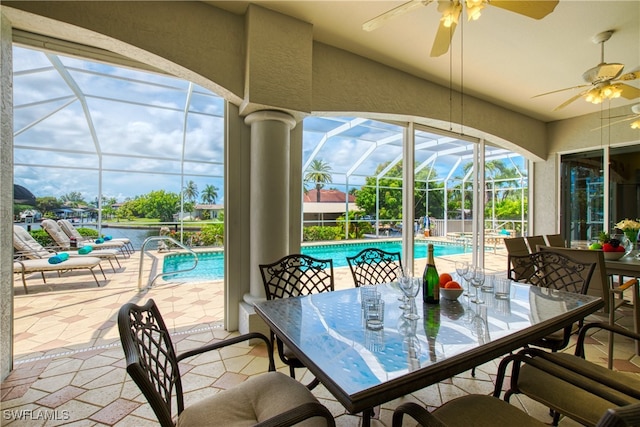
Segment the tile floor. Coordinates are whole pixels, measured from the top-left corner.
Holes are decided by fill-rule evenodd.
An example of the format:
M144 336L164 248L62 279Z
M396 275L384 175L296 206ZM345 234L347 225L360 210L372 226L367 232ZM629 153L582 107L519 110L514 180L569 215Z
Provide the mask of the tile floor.
M0 425L23 426L73 425L78 426L136 426L157 425L157 420L139 390L127 376L117 331L116 318L118 309L126 302L143 302L153 297L159 305L179 352L233 335L223 329L223 282L163 284L145 292L137 291L139 252L132 257L123 261L120 269L115 274L106 267L107 280L98 288L91 277L79 272L62 276L48 275L46 285L37 274L28 278L29 294L25 294L17 275L15 280L14 370L2 384ZM242 343L225 350L195 357L182 366L186 405L210 392L228 388L266 370L266 348ZM477 367L475 379L467 372L382 406L379 417L371 422L373 426L390 426L392 410L403 401L415 401L429 408L434 408L455 397L469 393L491 394L497 365L496 361ZM361 417L349 413L320 385L313 392L334 414L338 426L360 426ZM640 374L640 359L634 356L632 346L628 341L616 340L615 369ZM606 334L595 334L589 342L588 359L606 364ZM520 396L515 396L511 401L515 405L546 422L550 421L547 408ZM497 272L506 269L506 253L500 249L494 254L488 254L486 268ZM336 288L352 287L352 279L348 268L335 268ZM451 271L455 258L471 258L467 255L441 257L436 260L440 271ZM623 308L618 322L626 326L631 323L631 311ZM158 264L147 262L143 277ZM415 271L423 271L423 261L415 263ZM575 425L569 420L563 420L560 425ZM300 372L304 383L307 379L304 372ZM591 320L601 320L596 315Z

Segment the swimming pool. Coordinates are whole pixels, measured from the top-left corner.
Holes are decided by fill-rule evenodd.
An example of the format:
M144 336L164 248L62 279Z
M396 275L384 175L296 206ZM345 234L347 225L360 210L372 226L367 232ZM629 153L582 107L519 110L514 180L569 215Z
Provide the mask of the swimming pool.
M354 256L362 250L369 247L375 247L385 251L394 252L402 252L402 246L400 241L367 241L369 242L311 245L302 247L302 253L311 256L322 259L333 259L334 267L343 267L347 265L346 256ZM198 253L198 265L194 270L165 276L165 280L182 279L215 280L224 279L224 251L218 251ZM163 273L169 273L190 268L193 264L193 255L186 253L165 255L163 266ZM465 246L434 242L434 256L442 256L460 254L465 252ZM414 258L427 258L427 242L416 242L414 248Z

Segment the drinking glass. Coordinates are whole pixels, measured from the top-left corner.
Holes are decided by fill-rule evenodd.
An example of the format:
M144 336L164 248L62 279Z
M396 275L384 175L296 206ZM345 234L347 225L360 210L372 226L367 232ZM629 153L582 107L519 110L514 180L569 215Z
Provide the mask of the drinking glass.
M466 288L463 294L463 295L467 296L471 296L471 282L474 274L474 270L475 266L469 265L467 270L462 276L465 280L466 284Z
M400 286L406 296L408 300L409 310L403 314L404 317L411 320L415 320L421 318L416 314L417 309L415 301L415 298L420 288L421 280L420 278L409 278L409 280L404 280L400 282Z
M484 269L479 267L475 267L472 272L471 277L471 283L475 289L475 297L470 301L481 305L485 301L481 299L479 293L479 288L484 284L485 278L485 274Z
M494 287L495 297L497 299L504 300L508 300L510 297L510 292L511 280L507 278L502 278L496 278Z
M466 275L469 269L469 264L465 261L456 261L455 264L455 269L457 274L461 279L465 279L465 275ZM468 291L465 291L464 295L468 295Z
M412 275L411 271L408 267L402 268L398 266L396 271L397 281L397 287L400 291L401 295L398 299L402 303L398 306L402 310L406 310L410 308L408 304L408 299L405 295L403 288L403 282L409 281L412 279Z

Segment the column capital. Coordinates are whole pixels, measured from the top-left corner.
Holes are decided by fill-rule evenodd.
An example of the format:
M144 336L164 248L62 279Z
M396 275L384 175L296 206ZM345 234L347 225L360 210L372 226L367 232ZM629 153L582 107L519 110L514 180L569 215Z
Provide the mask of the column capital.
M289 130L293 129L296 125L296 121L292 115L280 111L268 110L263 110L251 113L245 117L245 124L250 125L256 122L265 121L278 121L283 123L289 126Z

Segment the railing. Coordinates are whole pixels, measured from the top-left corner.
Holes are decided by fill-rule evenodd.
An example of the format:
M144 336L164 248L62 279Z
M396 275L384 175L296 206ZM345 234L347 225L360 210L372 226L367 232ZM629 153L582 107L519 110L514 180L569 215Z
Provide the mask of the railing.
M191 271L191 270L195 269L198 263L198 256L193 250L172 238L167 236L152 236L147 238L146 238L141 247L140 252L139 274L138 279L138 290L142 291L142 277L144 261L144 257L147 244L153 241L168 241L186 250L194 256L194 263L193 267L186 269L174 271L167 273L162 273L156 274L147 287L148 288L152 287L156 280L161 277L169 275Z

